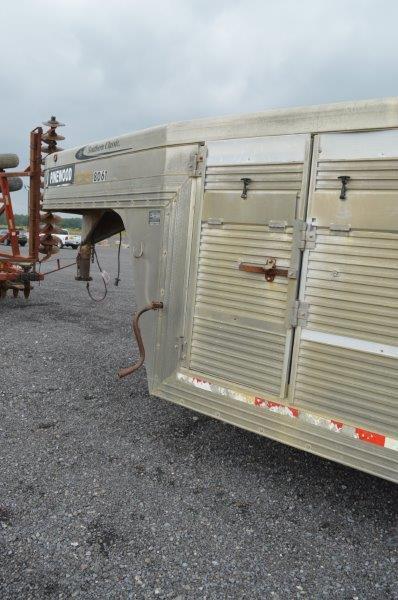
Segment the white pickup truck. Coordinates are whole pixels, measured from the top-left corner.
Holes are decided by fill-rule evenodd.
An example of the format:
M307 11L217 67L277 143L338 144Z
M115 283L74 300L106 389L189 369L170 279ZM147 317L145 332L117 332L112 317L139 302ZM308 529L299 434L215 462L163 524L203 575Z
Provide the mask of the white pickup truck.
M69 247L73 249L77 249L81 242L81 236L77 235L70 235L68 230L63 229L58 233L53 236L60 240L59 246L60 248Z

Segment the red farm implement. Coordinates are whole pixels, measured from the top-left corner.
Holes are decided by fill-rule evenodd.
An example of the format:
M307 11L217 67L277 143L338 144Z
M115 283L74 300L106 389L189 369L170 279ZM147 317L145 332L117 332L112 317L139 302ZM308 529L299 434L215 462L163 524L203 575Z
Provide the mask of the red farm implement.
M21 290L27 299L30 294L32 281L41 281L45 276L37 270L39 264L58 251L57 242L53 235L58 231L56 224L58 217L50 213L40 214L41 202L42 174L42 152L50 154L58 150L56 141L64 138L58 135L55 130L61 124L52 116L50 120L44 124L50 127L44 135L41 127L34 129L30 135L30 159L28 167L24 171L10 170L18 167L19 159L15 154L0 154L0 216L4 214L6 222L6 230L4 234L0 234L0 243L7 241L12 251L8 252L0 252L0 299L5 297L8 290L12 290L13 296L17 297ZM19 233L15 223L11 197L11 193L24 187L22 178L28 178L29 182L28 219L28 254L21 254L18 237ZM45 255L40 262L39 253ZM47 147L41 145L47 143ZM39 223L43 223L42 229Z

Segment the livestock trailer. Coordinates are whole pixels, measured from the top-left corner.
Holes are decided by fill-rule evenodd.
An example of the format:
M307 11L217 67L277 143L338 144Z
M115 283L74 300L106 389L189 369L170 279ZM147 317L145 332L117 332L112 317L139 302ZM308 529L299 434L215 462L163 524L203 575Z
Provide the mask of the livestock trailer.
M247 115L195 120L151 128L49 155L45 165L44 209L83 214L83 249L125 228L129 241L138 308L155 301L161 309L142 316L148 383L151 394L278 441L398 483L398 98L387 99L270 111Z

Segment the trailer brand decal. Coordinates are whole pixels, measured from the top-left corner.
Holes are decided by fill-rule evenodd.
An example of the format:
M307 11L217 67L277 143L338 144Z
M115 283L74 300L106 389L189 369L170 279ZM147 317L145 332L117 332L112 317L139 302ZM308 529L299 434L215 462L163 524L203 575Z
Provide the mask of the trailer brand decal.
M48 172L46 180L48 186L55 186L68 185L74 183L74 165L68 165L63 167L50 169Z
M250 404L273 413L293 419L297 419L307 424L319 427L327 430L331 432L336 433L368 443L393 450L398 451L398 439L393 438L357 427L350 426L339 421L322 417L300 410L295 407L285 405L259 397L244 394L207 381L202 379L186 375L183 373L177 373L177 379L184 383L206 391Z
M90 145L83 146L82 148L78 149L75 155L76 159L81 160L85 160L109 154L121 150L121 145L119 139L114 139L103 142Z

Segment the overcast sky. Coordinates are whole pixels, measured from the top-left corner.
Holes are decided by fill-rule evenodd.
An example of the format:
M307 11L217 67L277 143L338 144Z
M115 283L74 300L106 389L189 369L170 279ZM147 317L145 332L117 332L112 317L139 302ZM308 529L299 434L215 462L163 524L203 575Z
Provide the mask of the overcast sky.
M1 105L0 152L18 152L24 165L28 155L28 131L53 114L68 125L61 131L66 137L65 148L162 123L199 117L264 110L273 108L398 95L398 3L394 0L199 0L112 0L106 3L99 0L13 0L2 5L0 41L1 60ZM16 203L17 212L26 212L23 194L19 193Z

